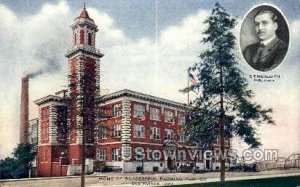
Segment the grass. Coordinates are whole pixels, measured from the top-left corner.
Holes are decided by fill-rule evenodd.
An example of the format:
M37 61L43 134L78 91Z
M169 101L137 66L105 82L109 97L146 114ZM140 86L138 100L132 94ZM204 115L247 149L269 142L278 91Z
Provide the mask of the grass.
M294 176L290 177L279 177L275 178L259 179L253 179L237 181L231 181L225 182L224 186L217 182L209 183L197 184L177 185L175 186L180 187L300 187L300 176Z

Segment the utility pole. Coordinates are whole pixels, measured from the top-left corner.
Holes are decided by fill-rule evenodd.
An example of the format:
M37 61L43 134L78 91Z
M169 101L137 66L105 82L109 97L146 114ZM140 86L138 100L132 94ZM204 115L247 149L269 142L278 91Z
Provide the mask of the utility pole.
M220 98L220 117L219 128L220 138L221 156L221 160L219 159L221 162L220 173L220 177L221 183L224 183L225 181L225 162L224 155L225 151L224 144L224 133L225 135L224 128L224 94L223 77L223 67L220 67L220 85L221 89Z
M85 132L84 123L82 126L82 142L81 157L81 187L85 187Z

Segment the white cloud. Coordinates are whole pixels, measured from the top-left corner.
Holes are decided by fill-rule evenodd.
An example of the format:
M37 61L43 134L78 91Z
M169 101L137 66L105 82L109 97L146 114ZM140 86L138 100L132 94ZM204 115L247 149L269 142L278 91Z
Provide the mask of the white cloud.
M114 91L125 88L132 89L139 91L144 92L158 96L178 100L176 101L186 102L186 96L178 92L178 90L187 86L187 76L186 72L187 68L198 60L197 58L203 46L200 44L201 34L204 31L205 27L202 22L209 12L201 10L197 14L189 16L181 21L178 25L174 25L157 32L157 39L143 38L133 41L127 39L125 43L108 48L102 62L103 77L103 87L108 88ZM104 41L98 39L100 43Z
M118 29L115 24L113 18L112 18L104 12L100 12L96 9L92 8L88 8L88 12L90 17L94 20L99 29L97 37L97 43L101 48L102 49L104 47L109 48L113 46L122 44L123 43L127 40L122 30Z

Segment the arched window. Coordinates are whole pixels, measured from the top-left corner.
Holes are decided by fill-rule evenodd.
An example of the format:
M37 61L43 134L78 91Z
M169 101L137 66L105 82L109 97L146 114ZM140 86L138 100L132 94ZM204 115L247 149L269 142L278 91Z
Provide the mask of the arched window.
M80 30L80 44L84 44L84 30Z
M90 45L91 47L92 43L92 34L90 33L88 33L88 45Z

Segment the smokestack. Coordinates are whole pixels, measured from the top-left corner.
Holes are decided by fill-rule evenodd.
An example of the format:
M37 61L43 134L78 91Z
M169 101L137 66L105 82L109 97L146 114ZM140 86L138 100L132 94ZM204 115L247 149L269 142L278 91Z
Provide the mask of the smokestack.
M29 110L29 97L28 93L29 87L29 77L27 76L23 77L22 76L21 91L21 96L20 115L20 143L27 143L28 141L28 128Z

